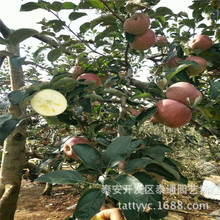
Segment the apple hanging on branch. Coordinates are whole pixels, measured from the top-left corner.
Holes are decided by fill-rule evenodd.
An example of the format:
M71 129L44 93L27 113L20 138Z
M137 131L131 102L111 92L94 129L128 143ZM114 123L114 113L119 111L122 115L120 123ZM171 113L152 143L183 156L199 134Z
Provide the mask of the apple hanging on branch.
M79 159L74 152L72 148L74 146L77 144L86 144L90 145L89 141L83 137L72 137L68 139L64 144L63 150L65 155L70 158L72 158L76 160L80 160Z
M195 62L199 64L199 68L197 68L191 65L192 66L187 67L187 73L190 77L191 76L197 75L205 71L207 65L207 61L201 57L197 56L189 56L191 57L187 57L186 60L194 61Z
M157 120L156 121L165 125L168 127L175 128L180 127L185 125L191 120L192 114L191 110L187 106L182 103L175 100L169 99L163 99L159 101L158 101L156 105L158 108L157 112L155 113L153 117Z
M179 82L173 84L168 88L166 92L166 96L168 99L172 99L182 103L186 105L194 104L196 101L196 104L199 104L201 102L202 98L202 93L191 84L187 82Z
M213 45L213 43L210 37L206 35L199 35L197 36L190 42L189 47L194 50L196 49L200 49L202 51L206 51L212 47Z
M89 84L88 83L93 81L95 83L95 87L101 86L102 84L101 80L100 79L96 74L92 73L85 73L81 75L76 79L79 80L85 80L85 84Z
M148 29L150 25L150 20L147 14L143 13L134 13L130 18L126 19L123 25L124 25L124 30L130 34L137 35L141 35L145 33Z

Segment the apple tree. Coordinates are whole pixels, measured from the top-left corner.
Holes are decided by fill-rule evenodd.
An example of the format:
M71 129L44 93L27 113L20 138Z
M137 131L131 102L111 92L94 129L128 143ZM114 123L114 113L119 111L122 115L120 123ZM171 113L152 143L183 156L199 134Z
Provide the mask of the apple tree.
M139 130L150 121L161 127L179 128L182 133L192 127L219 139L220 133L220 86L219 77L220 73L219 12L219 1L195 1L189 7L193 13L193 19L185 12L174 13L169 7L157 7L159 1L143 0L139 1L87 0L76 3L55 1L51 2L40 0L36 2L26 2L21 7L21 11L25 13L44 9L54 16L53 21L44 18L40 21L42 32L30 29L9 30L2 21L0 43L8 46L2 57L7 56L12 67L11 77L15 77L15 82L22 82L7 95L12 106L9 113L0 116L1 142L4 146L0 179L0 193L1 197L0 216L4 219L13 219L21 178L21 173L24 163L25 134L27 119L45 120L55 130L64 125L69 129L57 146L51 151L49 157L44 159L40 165L41 170L49 164L53 171L40 176L34 180L49 183L81 185L85 186L73 216L68 218L87 220L92 218L108 200L115 208L119 206L127 219L159 219L167 215L167 210L161 207L163 197L159 187L161 179L187 184L187 179L183 176L178 162L167 156L173 149L150 130L144 133ZM21 68L25 61L17 52L19 43L31 36L43 42L34 54L34 62L45 52L52 68L46 69L47 81L29 80L25 88ZM146 73L146 82L137 79L139 71ZM62 170L63 161L70 164L72 170ZM10 201L14 201L13 209L10 216L5 210L9 210ZM74 27L80 19L84 20L77 31ZM73 142L73 138L85 138L85 142ZM128 204L136 204L139 208L128 209ZM88 21L90 13L94 13L95 18ZM20 165L14 170L16 157ZM147 210L142 204L150 204ZM34 75L46 74L39 71ZM20 147L18 148L15 141L19 142ZM12 182L16 177L16 185ZM87 177L93 177L92 181Z

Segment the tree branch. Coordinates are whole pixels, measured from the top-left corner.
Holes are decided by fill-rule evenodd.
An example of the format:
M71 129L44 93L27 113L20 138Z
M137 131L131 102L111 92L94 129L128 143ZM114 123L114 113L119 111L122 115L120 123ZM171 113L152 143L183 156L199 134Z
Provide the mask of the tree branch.
M100 0L111 13L118 19L123 23L124 23L124 20L112 10L104 0Z
M8 28L0 18L0 32L4 38L8 38L11 32L11 29Z

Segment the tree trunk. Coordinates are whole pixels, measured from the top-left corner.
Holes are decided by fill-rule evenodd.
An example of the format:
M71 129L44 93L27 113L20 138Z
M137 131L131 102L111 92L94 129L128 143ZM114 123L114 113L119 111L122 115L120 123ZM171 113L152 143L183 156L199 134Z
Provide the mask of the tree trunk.
M13 220L16 209L21 182L22 176L22 172L25 161L25 154L26 132L26 122L22 121L18 126L5 141L4 145L0 175L0 220ZM14 68L11 63L9 58L10 71L11 81L11 91L17 90L24 86L24 81L23 72L21 68ZM17 106L10 105L10 114L12 114L13 118L17 118L23 114L24 110ZM9 52L19 57L19 47L9 46L8 49Z

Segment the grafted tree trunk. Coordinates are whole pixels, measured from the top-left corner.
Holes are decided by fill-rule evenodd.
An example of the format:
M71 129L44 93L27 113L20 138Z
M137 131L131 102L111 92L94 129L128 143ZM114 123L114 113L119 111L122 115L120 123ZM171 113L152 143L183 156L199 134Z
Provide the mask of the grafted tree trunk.
M0 174L0 220L13 220L17 204L20 188L22 176L22 172L25 161L25 154L26 132L26 122L22 121L18 126L5 141L4 144ZM18 89L24 86L24 81L23 72L21 68L15 68L13 67L9 57L8 57L10 67L11 91L18 90ZM14 118L18 118L25 112L18 106L10 105L9 112ZM0 30L2 34L5 38L8 38L10 32L0 19ZM9 46L8 49L9 53L14 55L19 56L19 46Z

